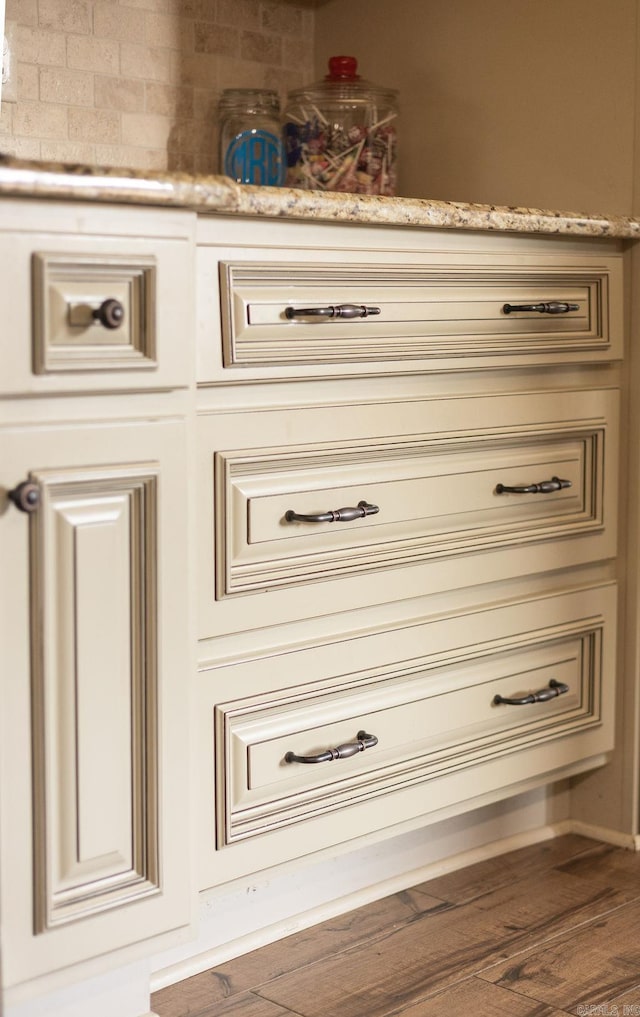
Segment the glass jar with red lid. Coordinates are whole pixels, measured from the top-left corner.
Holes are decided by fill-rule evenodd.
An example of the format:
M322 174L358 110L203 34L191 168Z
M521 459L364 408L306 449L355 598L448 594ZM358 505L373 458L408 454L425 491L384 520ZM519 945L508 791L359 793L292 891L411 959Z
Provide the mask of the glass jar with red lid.
M284 119L284 134L287 157L287 186L299 188L367 194L395 195L397 185L397 91L380 87L361 78L357 71L357 60L351 56L336 56L329 59L329 72L323 80L289 93Z

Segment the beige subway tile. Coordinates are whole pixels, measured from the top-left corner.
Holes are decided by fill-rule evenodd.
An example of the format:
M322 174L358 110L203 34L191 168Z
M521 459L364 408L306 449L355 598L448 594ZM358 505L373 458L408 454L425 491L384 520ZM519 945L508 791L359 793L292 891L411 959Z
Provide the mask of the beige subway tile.
M5 11L5 17L7 22L11 21L23 26L37 27L38 17L37 0L6 0Z
M37 65L28 64L18 61L17 66L17 93L19 101L37 101L39 98L39 73Z
M40 69L39 76L40 100L44 103L53 103L70 106L92 106L94 93L93 84L93 75L85 71L75 71L58 68L45 68Z
M108 146L96 145L96 160L99 165L154 171L161 171L166 170L168 161L167 152L163 149L149 149L142 147L126 146L122 145L114 146Z
M102 38L125 42L135 39L142 40L144 36L145 17L144 12L110 2L95 3L93 11L93 33L96 38Z
M95 149L96 163L101 166L110 167L114 167L133 168L133 158L130 148L119 145L110 145L96 144Z
M79 144L72 142L47 142L43 141L41 144L41 158L48 161L54 162L91 164L95 162L95 147L90 144Z
M303 37L313 40L315 37L315 10L311 9L312 10L305 9L303 12L303 25L302 29Z
M14 106L13 123L14 135L21 137L29 137L40 140L44 139L63 140L67 137L68 112L66 106L57 106L46 103L37 103L19 102Z
M166 83L169 83L178 86L191 83L185 81L183 70L184 61L194 55L193 50L181 52L170 50L165 52L169 55L168 70L168 78Z
M313 40L295 40L288 38L283 38L283 57L282 62L283 66L293 70L301 71L308 75L305 82L308 83L317 76L313 73L314 61Z
M219 95L218 90L214 91L210 88L193 88L193 114L196 119L212 122L217 116L217 111Z
M171 118L150 114L135 114L123 113L122 118L122 144L126 146L139 146L149 148L158 149L166 147L174 123Z
M3 154L10 155L22 159L40 159L40 140L13 136L13 137L2 138L2 145L1 149Z
M170 10L176 9L180 13L182 17L205 21L219 21L216 0L170 0L169 5Z
M261 2L261 28L269 32L291 35L302 37L303 31L303 13L300 8L292 4L284 5L272 2Z
M90 0L38 0L38 23L41 28L47 28L68 33L90 34L92 26Z
M195 22L195 53L220 54L225 55L240 56L240 35L237 29L218 25L212 25L201 22Z
M202 123L193 119L182 119L172 123L170 134L167 140L167 145L168 151L173 152L179 151L193 153L198 150L202 143L203 133L203 127ZM208 145L208 139L205 133L205 140Z
M192 117L194 112L194 91L192 87L166 85L153 82L147 82L145 91L146 95L145 109L147 113L158 114L168 116Z
M217 84L220 92L224 89L231 88L267 88L266 77L270 70L265 64L250 61L220 57L217 62L218 70Z
M121 44L121 72L125 77L146 79L171 83L173 79L174 67L171 51L164 49L151 48L143 45L131 44Z
M265 86L277 92L280 97L283 111L286 103L286 97L290 91L300 88L310 83L314 76L313 65L304 72L289 69L285 67L281 68L265 68Z
M219 145L220 137L219 124L216 122L207 122L195 121L195 135L193 141L193 150L197 154L214 157L217 163L219 155Z
M168 154L166 148L160 149L150 149L134 150L135 156L134 168L145 170L151 172L166 171L168 167Z
M186 85L203 88L214 88L217 81L219 58L208 54L195 53L183 57L180 67L181 81Z
M78 142L87 142L95 144L112 144L120 142L120 114L111 110L81 109L69 109L68 116L69 123L68 136L70 140Z
M145 86L143 81L118 77L96 76L94 86L94 103L96 107L131 112L143 112L145 107Z
M112 40L73 35L68 35L67 40L67 65L69 69L89 70L97 73L117 75L119 71L119 44Z
M282 62L282 40L278 37L262 33L246 31L242 33L240 53L242 59L279 66Z
M18 60L26 64L56 66L64 67L66 63L66 42L64 34L58 32L18 25L15 32L16 46L16 56Z
M12 115L13 105L5 102L0 105L0 139L13 134L13 113Z
M126 3L122 6L140 10L145 10L160 12L167 12L172 6L172 0L126 0ZM181 0L177 0L178 6Z
M215 152L209 153L196 153L195 158L194 172L198 174L207 176L220 173L219 158Z
M260 16L260 0L218 0L217 22L221 25L228 25L246 29L259 30L261 21Z
M191 152L184 152L180 150L173 150L169 149L167 154L168 164L168 168L171 172L178 173L182 173L195 174L195 154Z
M193 51L194 46L193 31L193 23L175 14L170 15L153 13L146 13L145 18L145 41L147 45L154 47Z

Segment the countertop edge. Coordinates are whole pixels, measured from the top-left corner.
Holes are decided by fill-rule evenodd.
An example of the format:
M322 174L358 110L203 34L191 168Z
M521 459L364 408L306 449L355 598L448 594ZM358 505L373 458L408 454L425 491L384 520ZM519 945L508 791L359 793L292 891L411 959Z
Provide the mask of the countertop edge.
M640 238L640 220L632 217L477 204L424 199L309 191L240 185L222 176L193 176L182 173L159 172L23 161L0 155L0 197L26 197L34 199L104 202L189 209L198 213L325 222L436 229L451 229L634 239Z

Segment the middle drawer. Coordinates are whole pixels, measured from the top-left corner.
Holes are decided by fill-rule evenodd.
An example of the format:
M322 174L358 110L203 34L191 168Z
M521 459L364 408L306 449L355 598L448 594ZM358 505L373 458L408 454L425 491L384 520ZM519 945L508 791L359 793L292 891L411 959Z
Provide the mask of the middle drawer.
M206 470L216 494L203 490L203 516L215 537L203 604L206 616L216 602L238 600L241 594L289 593L285 619L301 583L307 587L304 599L310 614L322 608L327 585L353 585L354 607L359 604L358 580L378 586L377 600L389 600L389 572L407 569L400 596L420 595L455 586L565 567L613 556L616 550L617 392L603 389L424 401L401 411L389 405L341 413L340 422L349 439L314 443L313 411L294 411L294 426L311 441L280 445L281 425L268 411L255 415L253 430L247 413L236 433L219 428L227 447L215 447L207 430L203 433ZM246 427L248 437L262 436L263 446L240 444ZM205 617L203 635L209 634L211 618ZM468 559L463 569L446 564ZM497 572L494 557L503 559ZM468 558L473 555L472 576Z

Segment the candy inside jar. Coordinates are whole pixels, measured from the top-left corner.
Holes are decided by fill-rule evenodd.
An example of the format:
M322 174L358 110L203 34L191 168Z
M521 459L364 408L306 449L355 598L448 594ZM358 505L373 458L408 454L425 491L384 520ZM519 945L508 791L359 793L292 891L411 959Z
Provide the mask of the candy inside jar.
M357 72L357 60L353 57L331 57L329 71L324 80L289 94L285 116L285 142L287 154L287 185L292 187L366 194L395 195L397 183L397 94L394 90L381 88L361 79Z

